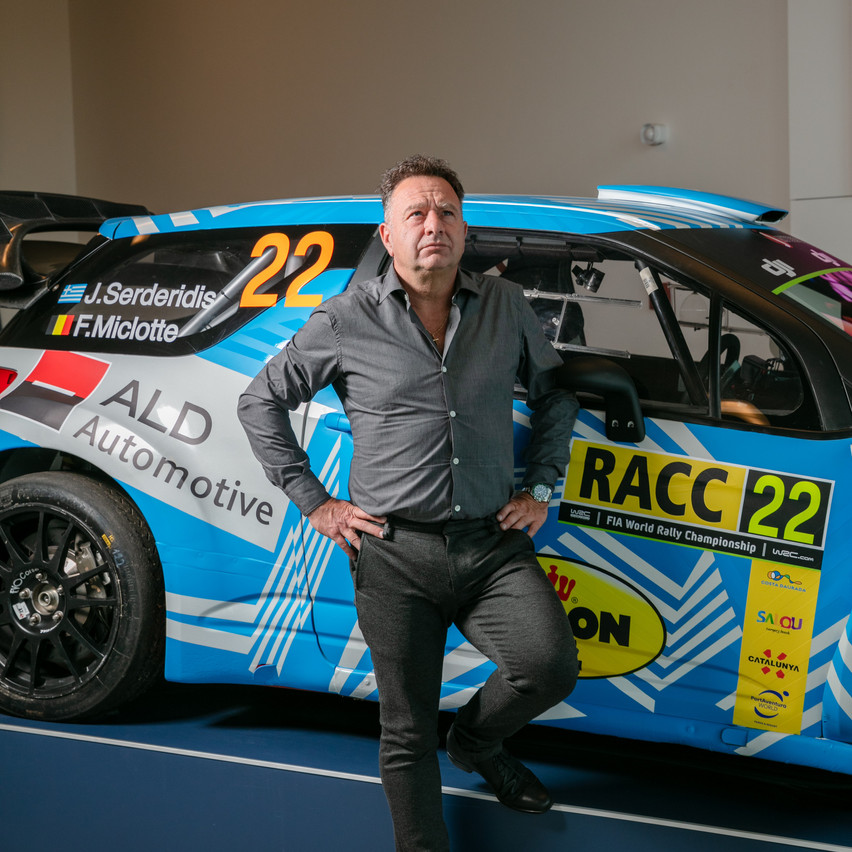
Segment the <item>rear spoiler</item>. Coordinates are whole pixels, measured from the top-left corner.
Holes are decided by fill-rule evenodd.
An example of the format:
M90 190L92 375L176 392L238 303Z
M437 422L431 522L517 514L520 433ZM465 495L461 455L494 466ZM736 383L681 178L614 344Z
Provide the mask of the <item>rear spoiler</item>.
M36 269L28 262L23 249L24 237L35 232L64 231L80 231L97 232L104 220L115 217L151 215L143 205L121 204L87 197L22 191L0 191L0 305L8 307L23 307L45 288L51 273L67 265L80 248L68 243L68 250L57 256L62 258L49 274Z
M641 202L673 207L695 213L708 212L732 217L757 224L771 224L778 223L786 217L789 211L746 199L673 187L632 185L603 185L598 187L598 199L619 202Z

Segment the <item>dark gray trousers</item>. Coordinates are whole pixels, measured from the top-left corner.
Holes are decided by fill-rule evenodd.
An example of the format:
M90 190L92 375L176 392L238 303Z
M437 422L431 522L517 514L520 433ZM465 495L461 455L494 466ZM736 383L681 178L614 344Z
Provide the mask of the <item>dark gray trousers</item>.
M578 672L577 651L568 618L550 582L537 561L531 539L523 531L501 531L496 521L449 521L439 533L396 528L390 541L364 535L354 571L356 605L361 630L370 649L379 692L381 725L380 766L383 786L390 808L398 850L436 852L450 849L442 812L441 782L438 761L438 712L447 628L454 622L467 640L496 664L497 668L457 715L453 731L459 746L476 758L498 753L505 738L563 699L573 690Z

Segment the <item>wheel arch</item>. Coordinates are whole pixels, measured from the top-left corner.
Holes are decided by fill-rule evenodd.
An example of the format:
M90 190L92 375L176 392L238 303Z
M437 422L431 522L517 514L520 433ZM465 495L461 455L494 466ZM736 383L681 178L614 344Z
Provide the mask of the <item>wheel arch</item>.
M138 516L138 521L143 524L156 543L156 538L143 512L133 497L121 483L101 468L80 457L62 450L36 446L21 446L0 451L0 485L11 479L29 474L59 471L67 471L82 474L96 481L110 486L120 492L125 499L132 505Z
M40 446L19 446L0 451L0 483L24 474L65 470L85 474L96 480L111 484L122 492L126 498L134 502L121 484L102 469L80 457L66 451Z

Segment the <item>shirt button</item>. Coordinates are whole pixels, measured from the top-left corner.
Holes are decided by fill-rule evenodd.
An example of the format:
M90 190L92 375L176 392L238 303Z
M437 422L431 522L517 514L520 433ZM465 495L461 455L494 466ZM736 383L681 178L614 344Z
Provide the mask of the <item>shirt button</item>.
M461 511L461 507L460 505L456 505L453 510L457 513Z
M452 459L452 463L456 465L460 464L459 463L459 457L458 459L457 457Z
M443 372L441 373L446 373L447 371L447 367L442 365L441 371Z
M453 410L452 409L449 413L449 415L451 418L455 418L456 416L456 412Z

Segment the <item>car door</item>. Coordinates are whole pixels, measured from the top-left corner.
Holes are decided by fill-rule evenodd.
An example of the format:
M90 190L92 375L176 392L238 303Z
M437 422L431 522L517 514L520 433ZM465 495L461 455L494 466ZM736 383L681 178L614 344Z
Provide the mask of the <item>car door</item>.
M792 320L780 329L768 322L755 298L694 260L624 239L472 229L464 262L468 269L503 276L523 288L548 337L567 362L589 354L629 374L642 401L645 437L637 443L610 440L603 396L584 392L566 477L558 483L547 522L535 538L539 560L566 609L580 647L581 683L568 701L547 715L552 722L595 717L594 728L639 725L639 735L675 716L768 732L813 733L821 727L819 678L848 610L848 592L836 580L827 593L822 568L828 544L843 526L837 506L837 472L849 468L848 440L826 440L820 402L808 364L825 361L818 338L805 328L806 348ZM332 550L316 595L315 622L323 652L336 667L333 690L366 697L375 690L367 651L356 623L346 562ZM443 707L457 706L485 680L493 667L452 628L445 653ZM335 483L344 493L349 435L337 412L329 412L323 426L333 447ZM516 474L522 477L522 452L529 438L529 414L519 387L515 407Z
M600 241L577 250L569 288L557 274L555 291L540 281L526 291L557 347L568 359L589 352L621 365L635 381L645 414L645 438L637 444L608 440L600 403L587 396L573 436L571 462L548 523L536 538L539 559L564 604L580 646L581 683L568 702L549 716L598 715L602 706L619 712L603 717L612 732L650 733L673 716L730 726L731 743L753 748L761 733L821 734L825 674L849 611L849 585L838 544L849 516L845 487L850 465L848 437L824 430L824 383L837 391L838 377L826 373L827 349L811 330L688 258L661 255L656 263L645 252ZM570 309L556 315L560 299Z

